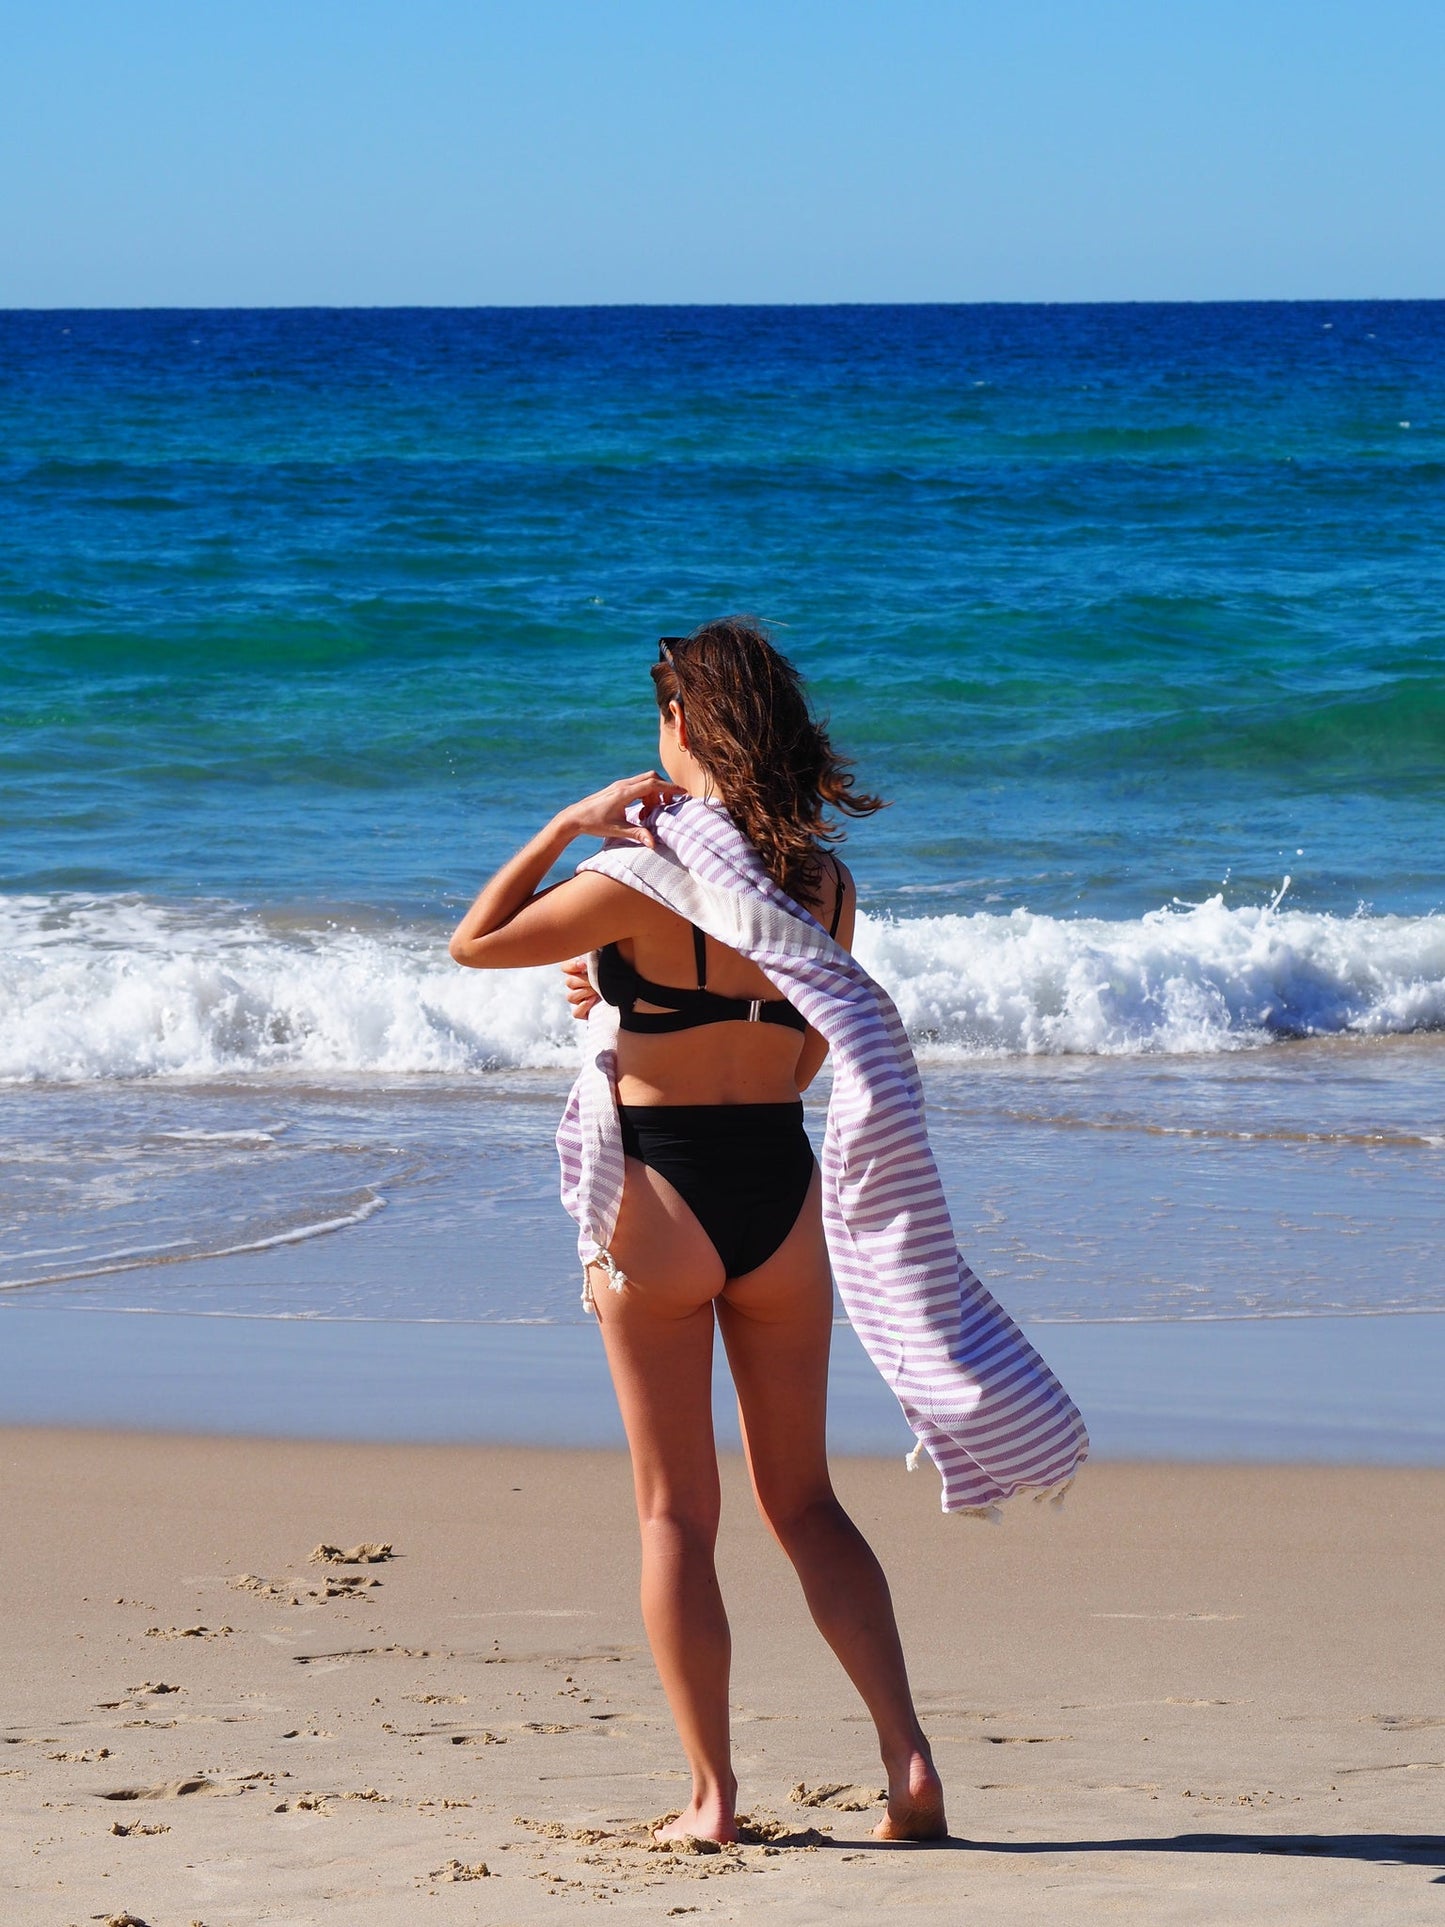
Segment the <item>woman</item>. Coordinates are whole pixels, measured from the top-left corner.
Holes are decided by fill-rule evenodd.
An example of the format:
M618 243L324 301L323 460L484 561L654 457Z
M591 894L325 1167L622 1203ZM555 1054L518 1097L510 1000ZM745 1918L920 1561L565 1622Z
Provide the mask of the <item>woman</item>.
M814 1619L873 1716L889 1785L882 1839L938 1839L946 1834L942 1787L912 1701L887 1583L873 1554L833 1493L825 1455L825 1407L833 1296L816 1167L803 1129L801 1100L828 1048L757 967L635 887L587 871L539 894L540 881L578 835L656 846L646 813L686 796L721 805L757 851L769 875L845 946L852 944L856 897L849 872L822 847L840 834L824 813L829 805L863 816L881 804L853 793L852 778L809 713L798 675L755 626L730 619L663 642L654 670L665 781L652 771L614 784L563 811L486 885L452 937L452 958L475 969L533 966L567 960L568 994L579 1016L596 1000L578 952L598 952L597 988L620 1009L616 1089L626 1161L622 1205L606 1258L588 1276L631 1451L642 1540L642 1608L649 1641L693 1775L691 1803L658 1837L737 1838L728 1718L729 1630L713 1562L721 1496L711 1414L712 1330L720 1329L737 1391L747 1461L759 1510L797 1570Z

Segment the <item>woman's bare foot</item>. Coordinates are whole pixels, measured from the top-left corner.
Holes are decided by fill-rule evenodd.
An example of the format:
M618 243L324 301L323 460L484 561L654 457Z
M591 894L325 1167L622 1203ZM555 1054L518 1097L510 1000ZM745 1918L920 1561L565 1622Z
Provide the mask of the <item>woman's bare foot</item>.
M653 1839L659 1843L692 1837L725 1844L736 1841L738 1837L735 1815L736 1785L726 1798L720 1788L706 1795L695 1794L689 1806L674 1819L663 1823L653 1829Z
M948 1837L941 1780L927 1752L914 1751L896 1775L890 1771L886 1817L872 1830L875 1838L894 1841L917 1841L940 1840Z

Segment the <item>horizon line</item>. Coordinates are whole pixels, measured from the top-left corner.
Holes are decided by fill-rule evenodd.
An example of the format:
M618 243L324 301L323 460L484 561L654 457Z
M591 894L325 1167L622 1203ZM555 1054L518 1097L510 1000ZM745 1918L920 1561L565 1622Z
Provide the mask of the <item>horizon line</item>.
M483 302L370 301L57 303L42 305L0 302L0 315L246 313L453 313L748 310L819 310L901 308L1086 308L1445 305L1445 295L1362 295L1246 296L982 298L957 299L720 301L633 300L546 302L509 301Z

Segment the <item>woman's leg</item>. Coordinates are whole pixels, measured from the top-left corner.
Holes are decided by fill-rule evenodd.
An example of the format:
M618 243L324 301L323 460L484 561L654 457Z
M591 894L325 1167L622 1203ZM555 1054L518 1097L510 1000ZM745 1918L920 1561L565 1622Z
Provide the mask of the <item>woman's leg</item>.
M913 1704L887 1582L875 1556L833 1492L826 1459L827 1366L833 1314L832 1286L819 1209L820 1180L815 1176L808 1202L785 1243L762 1267L727 1286L718 1306L718 1318L737 1390L745 1447L759 1509L798 1572L812 1616L858 1690L874 1720L888 1779L888 1814L876 1831L884 1838L937 1838L946 1835L942 1788Z
M713 1561L721 1498L710 1403L715 1295L723 1283L722 1266L711 1243L672 1187L651 1170L629 1159L623 1211L611 1250L630 1281L622 1293L611 1291L600 1268L593 1268L591 1284L631 1453L642 1544L642 1610L649 1641L692 1774L692 1802L663 1835L734 1839L736 1784L731 1770L728 1701L730 1635Z

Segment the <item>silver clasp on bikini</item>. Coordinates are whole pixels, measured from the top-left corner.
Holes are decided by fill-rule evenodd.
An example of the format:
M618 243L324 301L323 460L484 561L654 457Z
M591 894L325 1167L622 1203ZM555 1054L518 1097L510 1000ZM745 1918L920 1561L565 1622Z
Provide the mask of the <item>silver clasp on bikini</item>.
M762 1004L762 999L755 999L750 1001L748 1021L753 1022L760 1021L760 1015Z

